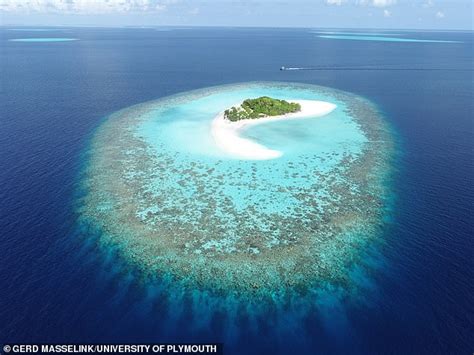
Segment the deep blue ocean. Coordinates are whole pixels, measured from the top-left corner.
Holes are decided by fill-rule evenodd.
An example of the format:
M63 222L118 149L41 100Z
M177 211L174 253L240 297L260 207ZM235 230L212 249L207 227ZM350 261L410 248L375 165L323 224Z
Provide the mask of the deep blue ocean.
M3 29L0 35L0 343L80 343L225 342L234 338L233 346L224 345L225 353L293 354L471 354L474 350L474 148L473 32L397 32L401 37L458 42L407 42L359 41L321 38L308 29L185 28L163 31L152 29L58 29L45 32ZM304 320L305 333L296 333L268 322L255 329L246 329L246 321L236 325L235 334L222 333L219 326L226 315L217 316L206 329L194 329L188 325L185 305L173 328L167 326L166 305L139 281L139 275L127 269L113 250L106 254L97 248L93 236L88 237L78 224L75 202L88 144L95 131L107 115L128 106L193 89L249 81L286 81L320 85L348 91L365 97L377 104L396 133L397 152L394 181L395 202L390 226L379 249L385 263L371 277L374 292L365 295L363 303L338 305ZM63 42L15 42L7 40L27 37L65 37L79 40ZM316 70L279 71L280 66L320 68Z

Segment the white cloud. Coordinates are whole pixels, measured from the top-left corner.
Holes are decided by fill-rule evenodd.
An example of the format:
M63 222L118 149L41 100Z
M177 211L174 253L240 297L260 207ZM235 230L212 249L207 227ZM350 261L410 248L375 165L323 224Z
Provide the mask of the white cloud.
M335 5L339 6L343 4L342 3L345 1L343 0L326 0L326 4L331 5Z
M396 4L396 0L372 0L372 5L378 7L385 7L389 6L394 5Z
M56 13L85 13L89 14L100 13L153 11L164 11L168 5L178 0L0 0L0 11L15 12L33 12Z
M329 5L335 5L340 6L345 3L349 3L364 6L370 6L379 7L381 8L391 6L396 4L398 0L325 0L325 3Z
M441 19L445 17L445 16L444 12L440 11L439 10L436 14L436 18Z
M427 8L433 7L434 5L434 4L433 0L426 0L422 5L422 7Z
M357 3L361 5L367 5L377 7L386 7L394 5L397 3L397 0L358 0Z
M391 11L390 11L386 9L383 11L384 17L391 17Z

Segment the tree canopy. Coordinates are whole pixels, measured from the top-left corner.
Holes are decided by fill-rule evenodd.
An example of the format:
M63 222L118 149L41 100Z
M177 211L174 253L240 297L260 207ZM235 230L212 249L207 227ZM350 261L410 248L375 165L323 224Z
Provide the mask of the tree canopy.
M238 107L232 107L224 111L224 117L234 122L244 119L256 119L262 117L283 115L289 113L297 112L301 110L301 105L297 103L291 103L284 100L275 99L267 96L263 96L255 99L247 99Z

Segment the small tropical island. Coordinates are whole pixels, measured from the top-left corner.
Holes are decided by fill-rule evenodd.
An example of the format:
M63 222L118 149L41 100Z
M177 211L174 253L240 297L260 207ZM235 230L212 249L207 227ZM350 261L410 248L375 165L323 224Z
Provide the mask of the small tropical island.
M301 105L296 102L290 102L283 100L273 98L265 96L253 99L246 99L239 107L232 107L224 111L224 117L230 121L234 122L246 119L257 119L263 117L274 116L278 116L301 111Z
M254 99L245 99L241 104L237 104L230 108L220 112L213 120L211 126L211 134L218 148L230 156L238 159L255 160L262 160L273 159L281 157L283 153L281 151L270 149L251 139L240 136L241 132L249 127L270 122L285 120L291 120L301 118L314 118L324 116L333 111L337 106L333 103L315 100L304 100L296 98L289 101L272 98L268 96L261 96Z
M251 139L241 136L241 132L249 127L270 122L285 120L291 120L301 118L314 118L324 116L332 112L337 106L330 102L314 100L303 100L296 98L288 101L272 98L268 96L261 96L255 99L247 99L229 109L220 112L213 120L211 126L211 134L218 148L228 155L238 159L259 160L273 159L281 157L283 153L277 150L271 149Z

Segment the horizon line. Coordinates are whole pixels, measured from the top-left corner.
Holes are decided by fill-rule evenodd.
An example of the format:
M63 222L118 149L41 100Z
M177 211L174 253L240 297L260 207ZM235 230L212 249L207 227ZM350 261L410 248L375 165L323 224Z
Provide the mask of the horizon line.
M390 31L419 31L442 32L474 32L474 28L458 28L452 29L446 28L442 29L428 28L393 28L371 27L319 27L297 26L267 26L231 25L180 25L176 24L172 25L116 25L76 24L72 25L64 24L53 25L39 24L26 24L10 23L8 24L1 24L0 28L21 27L65 28L99 28L110 29L117 28L143 29L166 28L186 29L187 28L238 28L261 29L297 29L320 30L367 30Z

